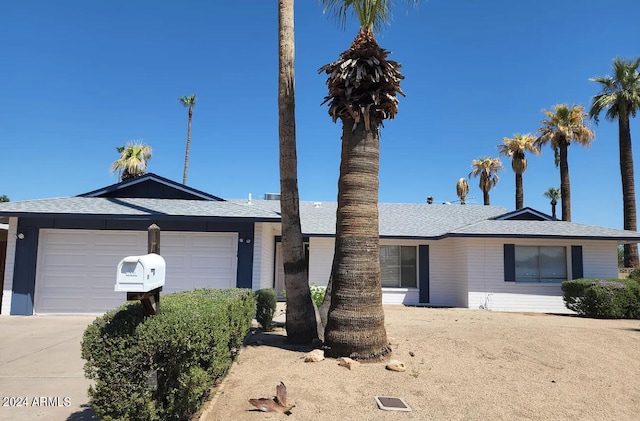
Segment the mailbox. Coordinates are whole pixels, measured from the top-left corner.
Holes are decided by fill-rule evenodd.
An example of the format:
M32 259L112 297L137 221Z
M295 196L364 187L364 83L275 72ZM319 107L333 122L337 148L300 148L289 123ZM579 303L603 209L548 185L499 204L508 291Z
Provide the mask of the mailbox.
M116 283L114 290L118 292L148 292L165 285L165 261L163 257L154 253L138 256L128 256L121 260L118 266Z

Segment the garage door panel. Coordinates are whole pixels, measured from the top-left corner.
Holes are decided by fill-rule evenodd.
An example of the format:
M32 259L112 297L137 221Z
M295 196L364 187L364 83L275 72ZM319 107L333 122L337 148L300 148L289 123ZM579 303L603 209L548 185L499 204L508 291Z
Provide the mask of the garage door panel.
M84 267L87 256L85 255L75 255L60 253L52 253L46 255L43 260L45 265L51 270L55 270L68 271L68 267Z
M148 233L125 231L55 230L42 229L40 233L35 292L35 313L101 313L117 307L126 301L126 293L113 292L118 262L126 256L146 254ZM161 253L167 263L167 278L163 293L200 288L228 288L236 286L237 260L237 233L204 233L162 232L161 237Z

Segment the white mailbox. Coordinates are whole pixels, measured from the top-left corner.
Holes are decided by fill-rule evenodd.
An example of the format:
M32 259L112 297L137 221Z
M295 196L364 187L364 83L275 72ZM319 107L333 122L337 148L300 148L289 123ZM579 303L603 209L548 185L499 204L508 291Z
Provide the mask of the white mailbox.
M116 283L114 289L118 292L148 292L154 289L164 286L166 267L164 258L158 254L152 253L147 255L135 256L128 256L121 260L118 266Z

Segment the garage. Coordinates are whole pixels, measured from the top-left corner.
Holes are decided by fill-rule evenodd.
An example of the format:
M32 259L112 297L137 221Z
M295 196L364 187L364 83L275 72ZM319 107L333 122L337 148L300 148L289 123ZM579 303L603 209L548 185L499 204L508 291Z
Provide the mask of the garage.
M138 231L117 231L105 230L41 229L39 234L34 299L34 312L40 314L63 313L101 313L114 308L126 301L126 293L113 292L118 263L124 256L146 254L147 248L147 233ZM166 282L163 293L200 288L231 288L236 287L238 251L238 233L202 232L172 232L166 231L161 233L161 254L165 258L167 267Z

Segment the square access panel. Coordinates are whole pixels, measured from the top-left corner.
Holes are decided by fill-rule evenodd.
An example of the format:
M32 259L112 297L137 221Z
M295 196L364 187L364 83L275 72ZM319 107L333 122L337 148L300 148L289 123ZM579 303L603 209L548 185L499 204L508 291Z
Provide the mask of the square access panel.
M393 397L389 397L375 396L374 398L377 403L379 408L383 410L392 411L405 411L409 412L412 411L406 402L401 398Z

